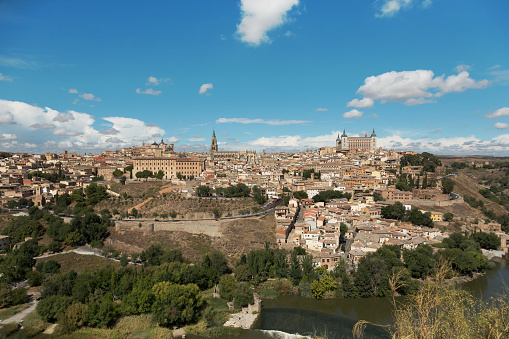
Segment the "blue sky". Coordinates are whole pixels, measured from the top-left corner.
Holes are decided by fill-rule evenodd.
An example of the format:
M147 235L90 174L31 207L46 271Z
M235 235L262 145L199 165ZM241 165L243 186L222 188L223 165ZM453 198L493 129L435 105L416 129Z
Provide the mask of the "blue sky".
M509 3L505 0L349 0L133 1L8 1L0 2L0 149L6 151L42 152L68 150L84 154L162 140L174 143L178 151L207 151L215 128L220 150L295 151L334 145L337 134L345 129L348 135L359 135L375 128L381 146L388 149L426 151L443 154L480 154L509 155Z

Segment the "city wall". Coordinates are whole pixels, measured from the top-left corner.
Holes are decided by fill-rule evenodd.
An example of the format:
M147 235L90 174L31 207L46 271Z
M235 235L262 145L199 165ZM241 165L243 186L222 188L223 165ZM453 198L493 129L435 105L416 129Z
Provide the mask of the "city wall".
M152 221L115 221L115 228L117 232L134 231L146 233L151 233L159 231L172 231L187 232L193 234L204 234L213 237L219 237L222 235L220 223L221 222L213 220L199 221L160 221L156 222Z

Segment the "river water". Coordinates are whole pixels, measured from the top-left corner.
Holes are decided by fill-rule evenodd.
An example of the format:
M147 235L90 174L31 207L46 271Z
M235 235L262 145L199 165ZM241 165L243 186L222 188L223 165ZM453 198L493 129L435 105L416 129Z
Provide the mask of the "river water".
M391 323L392 304L388 298L336 299L321 300L309 299L296 296L282 296L271 300L263 300L263 310L251 330L247 330L237 337L227 337L231 339L235 338L242 339L265 339L269 338L280 339L292 339L309 338L313 335L322 336L328 339L353 338L352 329L357 320L364 320L381 325ZM469 291L477 297L487 299L508 290L509 282L509 266L507 261L499 261L495 268L475 280L463 284L462 287ZM364 332L364 338L391 338L383 328L368 325ZM187 338L197 338L192 335Z

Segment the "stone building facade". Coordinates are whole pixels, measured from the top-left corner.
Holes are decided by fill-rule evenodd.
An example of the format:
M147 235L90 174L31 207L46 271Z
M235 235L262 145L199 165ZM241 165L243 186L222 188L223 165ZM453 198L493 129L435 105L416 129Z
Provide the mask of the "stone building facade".
M161 169L165 174L164 179L171 179L176 177L178 172L179 173L184 176L188 177L192 176L197 177L205 170L205 160L198 158L188 158L166 157L139 157L133 159L133 173L142 172L140 171L148 170L156 173Z
M338 152L356 150L371 151L375 151L377 148L377 137L374 128L371 136L357 137L348 137L344 129L343 135L337 137L336 142L336 149Z

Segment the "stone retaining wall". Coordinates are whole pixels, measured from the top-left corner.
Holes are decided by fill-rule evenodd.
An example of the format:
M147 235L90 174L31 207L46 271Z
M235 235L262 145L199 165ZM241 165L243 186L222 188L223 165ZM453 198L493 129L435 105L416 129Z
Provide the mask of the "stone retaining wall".
M181 231L193 234L204 234L213 237L219 237L222 235L220 222L213 220L209 220L205 221L198 221L188 222L190 221L181 222L177 221L173 222L166 222L162 221L156 222L145 221L141 222L132 221L128 222L124 221L115 221L115 227L116 231L137 231L146 233L150 233L158 231Z

